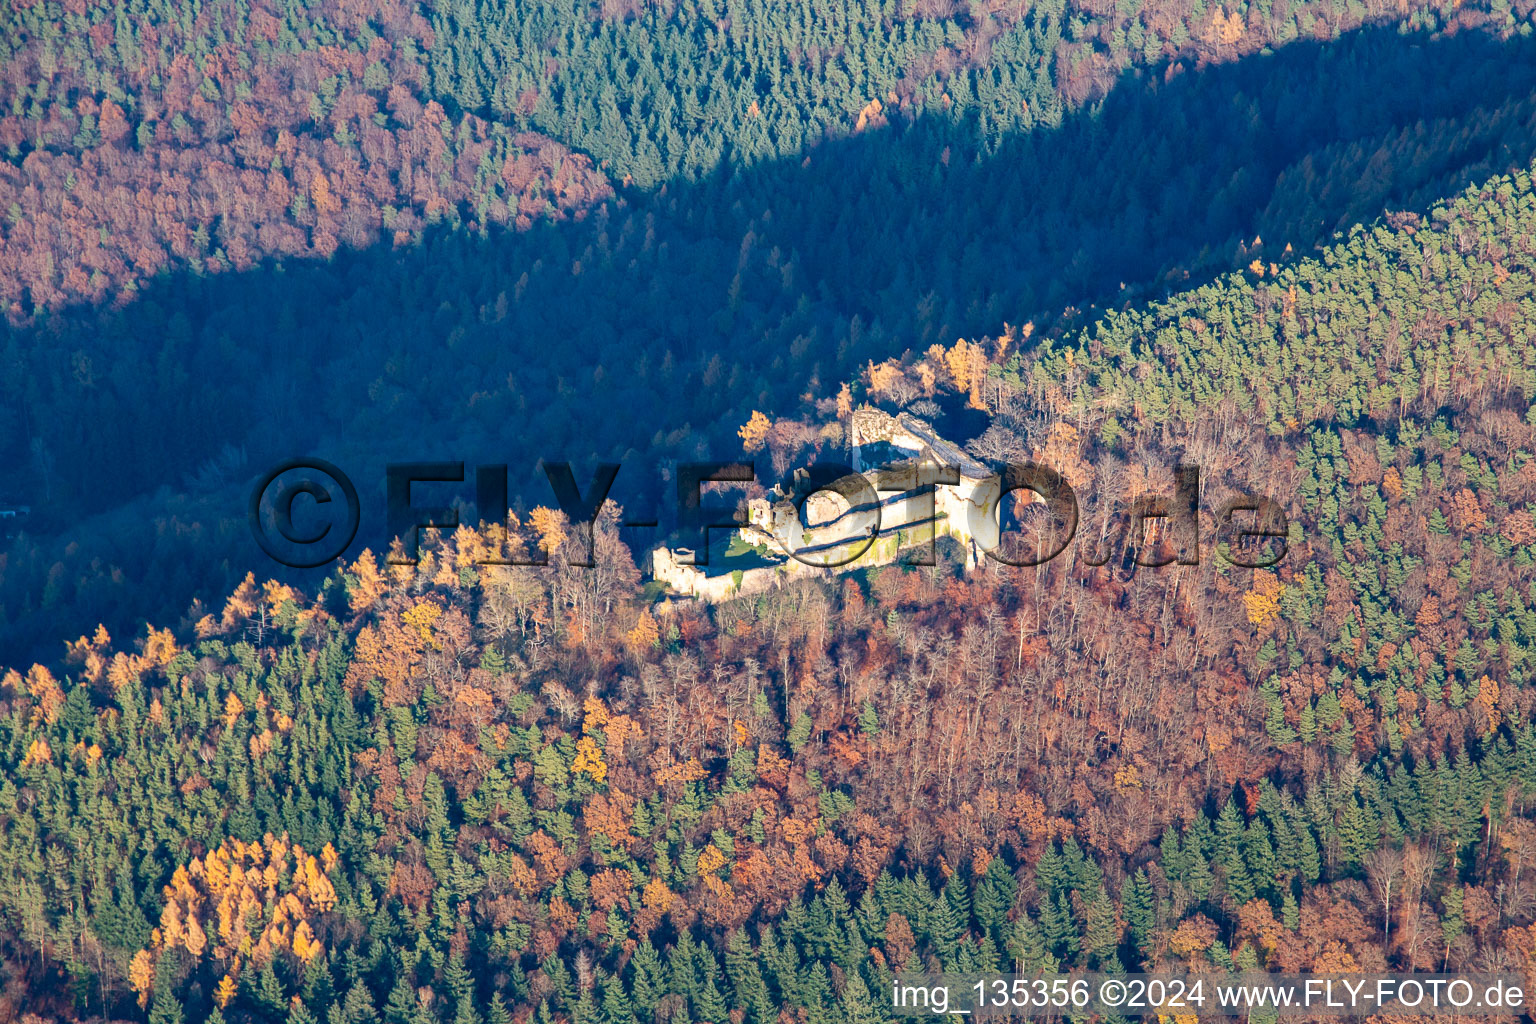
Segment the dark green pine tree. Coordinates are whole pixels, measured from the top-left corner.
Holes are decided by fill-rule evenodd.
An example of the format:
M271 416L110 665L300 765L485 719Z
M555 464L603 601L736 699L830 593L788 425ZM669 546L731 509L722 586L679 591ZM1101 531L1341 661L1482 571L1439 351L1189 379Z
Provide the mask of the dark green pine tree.
M602 988L602 994L600 1020L604 1024L637 1024L637 1018L632 1008L630 999L625 993L620 978L614 977L605 979ZM495 1024L488 1015L487 1024Z
M1013 972L1029 974L1050 968L1046 961L1052 958L1040 929L1027 913L1021 912L1013 923L1006 945L1007 954L1011 959Z
M1230 951L1222 940L1216 939L1212 944L1207 954L1211 962L1222 970L1231 970L1234 966Z
M978 973L983 970L983 961L976 944L972 937L968 935L960 940L956 947L956 953L952 963L946 964L947 969L958 974L967 974Z
M779 928L785 941L803 945L807 940L808 917L806 907L797 892L792 898L785 910Z
M800 1003L798 972L800 968L799 958L792 944L786 940L782 941L776 928L770 924L764 924L759 932L760 938L758 949L759 961L765 973L765 980L776 994L779 1003L792 1004Z
M887 1019L887 1015L881 1012L859 972L855 971L848 975L839 1004L840 1014L834 1018L835 1024L881 1024Z
M698 944L695 949L695 959L696 963L695 972L700 985L706 980L713 981L717 989L725 991L728 985L718 956L709 944Z
M599 1012L592 986L587 986L582 988L571 1015L573 1024L599 1024Z
M1086 925L1083 938L1083 947L1090 957L1090 968L1103 969L1107 960L1115 959L1120 940L1120 928L1114 904L1101 882L1086 908Z
M805 1008L807 1024L834 1024L831 1004L833 997L830 977L823 961L814 961L808 970L803 971L800 987L800 1005Z
M819 898L824 905L830 916L832 926L839 926L851 916L852 910L846 892L838 878L834 875L827 883Z
M744 1011L748 1024L772 1024L777 1016L763 975L745 932L738 928L728 938L725 956L725 969L732 988L735 1005Z
M1040 925L1047 947L1062 965L1074 965L1080 949L1080 935L1072 914L1068 896L1059 891L1053 898L1045 900Z
M1283 894L1281 910L1281 921L1288 930L1295 931L1299 928L1299 905L1295 896L1288 885Z
M379 1018L371 996L365 983L359 978L349 989L342 1006L342 1018L345 1024L376 1024Z
M685 928L679 930L677 941L667 955L667 967L668 991L686 996L692 1002L697 1003L699 985L696 969L696 945L689 931Z
M893 911L902 912L901 908L897 905L900 899L901 885L888 869L882 869L872 888L877 900L876 910L878 914L876 927L867 930L867 934L874 935L883 930L888 915Z
M181 1002L172 988L172 982L181 963L180 955L174 950L165 950L155 966L155 985L149 1005L149 1024L181 1024Z
M854 916L862 935L870 938L883 934L887 918L888 911L882 906L882 902L877 894L878 883L866 890L859 901Z
M917 934L926 934L929 918L938 899L927 879L919 873L905 878L894 887L892 898L886 901L889 910L902 914L911 924Z
M1371 826L1370 814L1357 795L1345 800L1343 812L1339 819L1337 828L1340 857L1346 865L1360 865L1377 846L1379 837Z
M1063 842L1063 861L1070 879L1069 888L1084 894L1091 894L1098 885L1102 883L1102 873L1095 862L1085 854L1075 838L1069 838Z
M119 876L113 891L113 898L96 916L96 931L100 938L109 945L125 949L143 948L148 945L152 928L133 895L127 873L123 872Z
M1186 861L1176 832L1171 824L1165 826L1159 846L1159 862L1166 878L1171 882L1185 882Z
M1008 914L1012 907L1017 889L1017 882L1002 857L993 857L977 885L973 902L973 911L979 927L998 944L1005 942Z
M463 952L456 950L450 957L444 970L443 981L454 1007L453 1024L480 1024L480 1019L475 1003L475 981L467 967Z
M1192 867L1197 856L1202 857L1209 863L1214 853L1215 842L1211 819L1203 814L1199 814L1190 822L1181 839L1181 847L1186 859L1186 868Z
M1144 869L1138 869L1135 875L1128 879L1122 887L1121 902L1130 936L1144 964L1149 964L1155 947L1154 934L1156 923L1156 894Z
M971 922L972 903L969 888L958 871L950 876L942 892L942 898L952 909L955 919L959 921L963 930L969 927Z
M418 1006L416 990L409 973L403 966L397 972L395 981L387 998L383 1016L384 1024L411 1024L415 1017Z
M514 1002L527 1002L530 998L530 990L528 977L520 961L514 959L506 970L508 977L506 987Z
M978 964L978 970L989 972L1007 972L1009 969L1008 956L990 935L983 935L976 943L976 956Z
M1052 897L1057 893L1068 889L1071 884L1071 875L1054 840L1048 846L1037 862L1035 869L1035 878L1036 888L1043 897Z
M336 1000L334 993L334 981L331 969L331 954L313 957L306 965L301 993L304 1002L313 1007L331 1006Z
M851 917L843 924L840 939L833 953L834 960L846 971L851 970L866 958L869 947L869 941L863 934L856 920Z
M729 1024L729 1009L711 971L698 986L697 996L693 1001L694 1019L711 1024Z
M964 919L960 916L951 900L942 897L936 901L928 919L928 937L934 951L947 969L955 961L958 950L958 942L965 929Z
M1272 894L1277 891L1278 879L1278 869L1277 860L1270 840L1268 827L1261 818L1257 818L1248 825L1244 837L1244 858L1254 887L1259 893Z
M1215 829L1215 861L1220 870L1227 894L1235 906L1241 906L1255 896L1255 888L1243 856L1243 843L1246 833L1246 827L1233 799L1229 798L1217 818Z
M541 966L547 978L554 988L554 999L557 1007L567 1010L574 1006L577 997L575 981L557 951L552 953L541 962Z
M825 958L830 957L833 949L840 937L838 923L832 908L828 901L818 895L806 909L806 919L801 941L817 956ZM836 883L835 876L829 886ZM841 895L840 886L837 892Z
M288 1003L286 992L274 969L273 965L270 961L258 973L247 975L249 996L253 1004L271 1019L276 1019L285 1013Z
M1190 894L1197 902L1205 901L1210 895L1214 886L1214 877L1209 860L1199 844L1185 842L1185 866L1183 883ZM1201 816L1195 820L1204 822L1205 818Z
M631 1004L640 1020L649 1020L654 1013L657 1005L665 991L665 973L659 954L648 938L639 944L629 962L630 977L629 990Z
M1297 876L1301 873L1302 843L1287 815L1280 811L1273 815L1265 815L1273 840L1276 881L1282 883Z
M495 992L492 997L487 1007L485 1024L512 1024L512 1014L506 1005L500 992ZM610 1024L635 1024L632 1013L627 1020L615 1021Z
M1300 812L1292 818L1292 828L1298 839L1298 868L1301 878L1308 882L1315 882L1320 879L1322 871L1322 857L1317 841L1311 828L1302 818Z
M184 1019L181 1003L176 997L168 992L163 993L156 991L150 1005L148 1017L149 1024L181 1024Z
M1452 886L1447 888L1442 898L1442 906L1441 927L1445 950L1443 958L1442 970L1448 965L1450 951L1465 930L1464 905L1464 890L1459 886Z
M1414 775L1406 767L1399 765L1392 770L1387 787L1389 801L1396 812L1407 825L1408 829L1416 835L1427 829L1427 807L1418 788Z

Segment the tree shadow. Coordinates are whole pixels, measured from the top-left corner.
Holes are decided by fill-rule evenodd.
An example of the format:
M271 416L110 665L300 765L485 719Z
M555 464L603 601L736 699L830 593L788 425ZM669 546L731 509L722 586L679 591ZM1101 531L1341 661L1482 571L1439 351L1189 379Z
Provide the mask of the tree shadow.
M1065 330L1098 307L1122 307L1237 267L1305 252L1386 209L1421 209L1479 179L1526 165L1536 149L1536 40L1467 33L1436 39L1371 27L1327 43L1306 42L1228 65L1127 73L1107 98L1050 128L1004 139L937 114L823 142L794 158L623 196L576 221L544 222L525 232L432 230L415 246L344 252L328 263L296 261L237 275L165 274L120 310L67 312L4 338L0 365L27 380L23 408L0 414L0 449L6 464L31 468L10 483L34 504L33 533L14 544L0 573L0 652L56 654L58 640L105 621L119 633L140 621L174 622L195 592L218 598L249 569L278 574L249 537L243 517L250 480L281 458L313 451L346 468L364 496L363 528L350 554L383 540L383 463L437 458L512 465L513 504L553 504L537 460L574 461L579 482L598 459L626 462L612 496L640 515L666 512L673 461L738 455L737 428L753 409L794 416L867 363L1040 317ZM295 576L313 588L324 570ZM43 442L34 453L22 422Z

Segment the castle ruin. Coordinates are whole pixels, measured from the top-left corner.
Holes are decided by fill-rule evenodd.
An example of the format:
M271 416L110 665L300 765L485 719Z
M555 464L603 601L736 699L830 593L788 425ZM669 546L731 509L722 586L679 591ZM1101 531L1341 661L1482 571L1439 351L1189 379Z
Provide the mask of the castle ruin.
M652 554L652 575L674 594L714 602L769 590L796 578L818 576L895 562L903 551L950 537L962 547L967 570L999 540L996 506L1001 484L997 474L936 434L930 425L906 412L894 416L870 407L854 411L850 425L851 471L836 477L827 466L797 471L787 488L778 485L767 497L748 501L747 519L733 532L723 558L716 554L707 565L695 564L694 550L658 548Z

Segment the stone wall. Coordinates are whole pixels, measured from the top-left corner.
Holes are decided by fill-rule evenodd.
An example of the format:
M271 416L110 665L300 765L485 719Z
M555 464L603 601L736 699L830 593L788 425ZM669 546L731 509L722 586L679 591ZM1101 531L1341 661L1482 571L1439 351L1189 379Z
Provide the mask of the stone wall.
M852 467L876 493L872 503L868 491L850 480L834 492L821 491L805 497L805 522L796 508L796 497L812 486L801 473L795 479L796 494L775 493L748 503L748 521L736 533L747 546L765 545L777 563L737 569L691 566L692 550L659 548L652 555L652 575L677 595L713 602L773 589L796 577L819 576L897 561L903 551L950 536L964 548L966 569L971 569L998 540L996 506L1001 483L991 471L936 434L925 423L905 414L895 417L874 408L856 409L851 418ZM958 473L958 482L933 484L931 491L914 485L921 479L931 479L939 466ZM878 531L870 538L878 507Z

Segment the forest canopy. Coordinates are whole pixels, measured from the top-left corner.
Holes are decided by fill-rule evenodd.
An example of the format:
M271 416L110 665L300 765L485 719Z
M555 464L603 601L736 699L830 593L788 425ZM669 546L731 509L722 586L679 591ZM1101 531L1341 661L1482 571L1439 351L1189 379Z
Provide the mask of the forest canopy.
M0 11L0 461L0 510L26 505L0 555L0 1018L360 1024L871 1024L895 1019L884 996L896 971L1517 971L1536 985L1536 721L1536 273L1531 4L861 2L339 3L40 0ZM984 463L1032 459L1061 471L1082 502L1073 552L1036 568L943 557L826 575L713 605L678 600L646 577L647 535L619 525L672 497L679 461L755 457L762 484L846 452L851 415L865 405L922 418ZM391 564L380 521L336 564L293 574L260 559L243 519L249 482L276 460L308 451L348 466L380 509L384 462L437 458L513 464L510 547L547 565L488 565L479 528L427 533L416 565ZM1156 568L1113 556L1117 532L1183 463L1202 467L1201 534L1227 494L1273 495L1291 522L1284 561L1256 570L1213 557ZM633 466L598 519L591 549L550 506L540 459Z
M9 9L12 161L0 164L0 191L11 188L0 256L16 322L0 328L0 451L10 469L0 500L33 509L0 568L0 647L43 658L57 652L58 614L78 633L103 623L119 633L182 617L194 597L229 591L260 552L247 538L244 487L276 461L316 450L362 479L369 508L382 508L383 463L431 458L514 464L513 495L526 509L549 499L537 460L626 462L624 504L651 516L675 461L728 456L752 410L804 418L867 364L1032 322L1035 339L1069 335L1107 309L1124 309L1257 261L1283 264L1384 211L1422 211L1471 183L1523 167L1531 152L1535 74L1526 14L1475 8L1356 11L1325 33L1304 6L1273 11L1307 30L1256 54L1257 27L1229 45L1192 30L1177 47L1103 78L1092 102L1071 87L1048 10L953 13L973 59L912 67L947 83L936 100L914 93L805 133L804 153L740 160L723 136L716 155L654 188L623 184L631 157L600 156L578 109L567 133L485 103L472 112L438 88L446 11L387 6L320 17L318 7L204 6L196 18L129 6L108 40L104 6L75 15L45 4ZM754 6L719 37L686 6L588 23L595 36L550 28L566 8L496 8L483 45L509 47L513 27L543 24L553 47L627 45L688 28L701 52L783 63L796 53L788 5ZM805 24L885 44L887 15L862 10ZM137 126L96 142L107 101ZM934 12L901 8L890 16L916 31ZM362 545L384 546L382 518L364 522ZM985 428L975 419L946 426L959 441ZM738 122L711 116L696 126L707 134Z
M895 970L1230 967L1289 970L1531 966L1527 800L1536 788L1529 653L1536 633L1536 375L1516 312L1531 301L1532 179L1525 173L1489 181L1408 225L1358 232L1314 260L1248 271L1024 349L1020 330L976 346L873 364L852 385L874 402L981 400L991 424L972 450L1017 448L1086 483L1085 530L1103 530L1186 457L1210 467L1211 487L1239 482L1286 496L1296 546L1276 570L1238 570L1218 560L1160 570L1061 558L1036 569L887 566L711 607L655 604L610 517L597 530L597 569L477 566L474 531L429 541L417 566L388 566L370 552L329 574L313 596L251 576L196 623L117 640L104 628L70 643L66 658L4 675L5 906L14 1001L53 963L69 972L75 1010L247 1018L430 1020L716 1018L886 1019L880 998ZM818 424L775 419L763 443L793 446ZM268 895L221 880L232 863L262 875ZM571 534L517 534L557 555ZM1275 389L1282 372L1316 387Z

